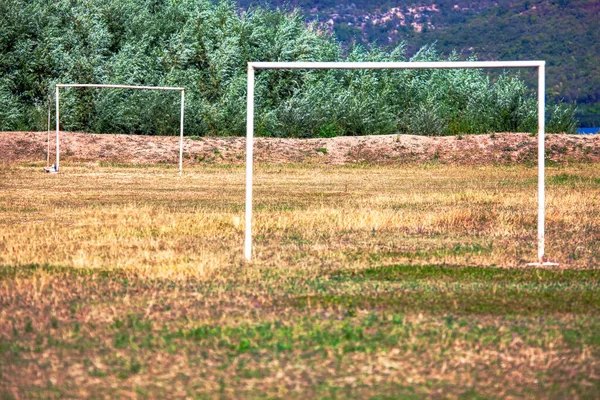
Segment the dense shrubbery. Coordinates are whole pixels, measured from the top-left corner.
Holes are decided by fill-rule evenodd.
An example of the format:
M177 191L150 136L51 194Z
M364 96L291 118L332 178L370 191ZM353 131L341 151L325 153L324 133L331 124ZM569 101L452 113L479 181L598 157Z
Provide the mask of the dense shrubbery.
M600 2L596 0L430 0L410 1L388 0L236 0L243 8L251 4L265 4L275 7L288 4L292 7L301 7L308 20L331 21L336 36L345 46L356 41L370 47L373 42L388 46L405 40L410 55L426 44L436 42L439 50L445 54L456 50L467 56L476 54L483 59L508 60L547 60L548 97L553 100L564 99L578 103L578 114L585 117L581 123L594 124L586 126L600 126L600 112L593 106L600 107L600 65L597 58L600 53ZM409 11L419 6L426 6L435 4L439 12L425 10ZM535 74L523 74L522 79L535 84ZM382 18L391 8L399 8L404 17L399 18L395 11ZM415 30L411 23L419 24L423 29Z
M299 60L322 61L406 61L403 45L390 52L379 49L352 48L345 56L338 42L314 25L306 25L299 13L287 13L259 8L241 14L229 0L214 4L208 0L102 0L91 2L76 0L43 1L5 0L0 6L0 129L44 129L48 104L55 83L107 83L186 86L186 133L196 135L243 135L245 120L246 66L247 61L286 61ZM259 71L257 78L257 132L266 136L321 137L348 135L407 133L436 135L509 131L534 131L536 126L536 102L520 79L503 74L494 84L481 70L398 71ZM66 89L61 99L64 111L61 121L65 130L154 134L177 134L179 109L177 93L82 89ZM575 126L572 108L555 105L548 124L548 131L572 131ZM412 60L441 60L439 54L431 47L424 47Z

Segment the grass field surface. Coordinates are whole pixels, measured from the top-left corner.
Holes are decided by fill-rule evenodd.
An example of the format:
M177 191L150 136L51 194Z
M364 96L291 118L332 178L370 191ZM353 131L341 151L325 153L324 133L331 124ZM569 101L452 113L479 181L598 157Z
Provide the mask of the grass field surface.
M0 398L143 397L238 398L242 397L393 398L449 397L454 398L526 397L595 398L600 397L600 165L579 163L547 168L547 257L561 266L545 270L524 265L536 259L536 166L453 166L430 163L418 167L261 165L255 170L255 259L249 265L243 259L244 169L239 166L194 166L178 176L176 167L117 164L66 164L58 175L44 175L39 165L16 165L0 170Z

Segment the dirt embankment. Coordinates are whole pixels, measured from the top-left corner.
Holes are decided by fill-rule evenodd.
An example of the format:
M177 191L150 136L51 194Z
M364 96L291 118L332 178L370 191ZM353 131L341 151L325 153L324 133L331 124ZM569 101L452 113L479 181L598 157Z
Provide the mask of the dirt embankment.
M328 139L295 139L255 138L254 157L258 163L295 163L340 164L361 163L386 164L434 162L474 165L497 163L537 162L537 137L524 133L499 133L458 137L431 137L408 135L367 136L357 137L340 137ZM108 162L154 164L165 163L176 163L179 156L179 137L171 137L123 135L107 135L63 132L60 139L61 161L78 162ZM216 163L223 164L244 164L246 138L223 138L208 137L195 140L184 138L184 164ZM28 162L45 162L47 150L47 132L0 132L0 164L10 164ZM546 137L546 157L558 163L577 161L600 162L600 135L562 135L553 134ZM51 132L50 143L51 163L55 156L55 137Z

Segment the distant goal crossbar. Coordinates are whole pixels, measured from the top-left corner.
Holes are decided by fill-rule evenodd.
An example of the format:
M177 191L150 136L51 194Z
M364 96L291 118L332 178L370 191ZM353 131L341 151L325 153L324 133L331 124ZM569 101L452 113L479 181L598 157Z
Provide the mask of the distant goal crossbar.
M179 156L179 173L182 174L183 158L183 137L184 125L185 103L185 88L181 87L166 87L144 86L129 85L107 84L57 84L55 90L56 122L56 161L53 172L59 172L60 152L60 88L104 88L123 89L146 90L169 91L177 91L181 92L180 127Z
M316 69L373 69L377 70L388 69L455 69L514 68L538 68L538 200L537 264L545 264L545 174L544 170L545 144L545 61L443 61L441 62L252 62L248 63L247 102L246 185L245 226L244 253L246 259L250 261L252 257L252 240L253 154L255 101L254 96L256 70L278 69L285 70Z

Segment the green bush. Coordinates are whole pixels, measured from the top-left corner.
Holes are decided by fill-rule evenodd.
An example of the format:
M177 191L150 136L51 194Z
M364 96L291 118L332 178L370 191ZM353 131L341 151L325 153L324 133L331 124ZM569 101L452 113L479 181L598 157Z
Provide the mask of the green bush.
M0 129L45 129L49 95L57 83L110 83L158 86L182 86L186 88L186 133L195 136L244 135L246 115L246 74L248 61L407 61L403 44L390 51L356 46L345 52L331 35L315 24L307 25L299 13L259 8L240 13L232 1L189 0L171 1L141 0L102 0L91 2L80 0L5 0L0 7L0 77ZM256 131L258 135L285 137L330 137L340 135L390 134L403 133L434 135L472 134L499 131L536 131L538 106L521 79L502 74L494 83L482 70L291 71L258 71L256 85ZM123 90L65 89L61 91L62 129L94 132L177 135L179 127L179 94L175 92L148 92ZM548 131L572 132L576 126L573 107L564 105L550 106ZM456 53L444 58L431 46L424 46L410 61L458 60Z
M18 102L18 98L16 98L9 89L2 85L0 85L0 130L11 130L15 129L23 118Z
M547 127L547 132L569 133L573 133L577 132L578 122L575 118L576 108L572 106L565 105L564 103L552 105L548 108L547 113L550 117Z

